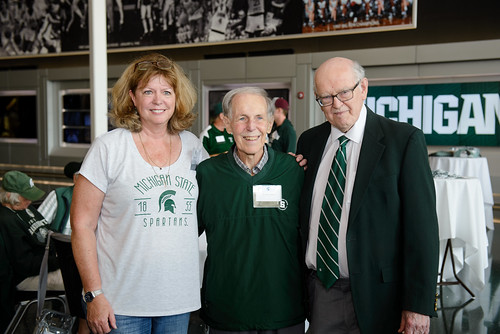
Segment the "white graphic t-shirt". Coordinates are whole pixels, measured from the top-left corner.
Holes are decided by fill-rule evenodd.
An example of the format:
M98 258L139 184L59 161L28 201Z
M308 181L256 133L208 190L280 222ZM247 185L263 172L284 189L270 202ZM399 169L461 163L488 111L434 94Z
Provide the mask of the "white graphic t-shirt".
M182 145L181 153L177 161L169 167L161 169L153 167L142 158L133 140L131 132L124 129L115 129L97 138L89 150L79 172L105 194L96 232L98 261L104 294L111 304L115 313L121 315L150 316L162 316L178 314L192 311L200 308L200 295L198 233L196 206L198 195L198 188L195 171L197 164L209 157L198 138L190 132L184 131L180 133Z

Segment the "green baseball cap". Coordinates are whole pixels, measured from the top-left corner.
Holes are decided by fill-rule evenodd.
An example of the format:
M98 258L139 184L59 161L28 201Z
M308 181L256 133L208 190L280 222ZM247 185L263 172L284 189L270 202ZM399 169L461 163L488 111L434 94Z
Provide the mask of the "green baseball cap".
M2 188L8 192L17 193L28 200L33 201L38 200L44 196L45 192L35 186L33 180L29 176L22 172L18 171L10 171L4 174L2 182Z
M213 115L216 116L222 113L223 111L222 103L220 102L216 104L214 108Z

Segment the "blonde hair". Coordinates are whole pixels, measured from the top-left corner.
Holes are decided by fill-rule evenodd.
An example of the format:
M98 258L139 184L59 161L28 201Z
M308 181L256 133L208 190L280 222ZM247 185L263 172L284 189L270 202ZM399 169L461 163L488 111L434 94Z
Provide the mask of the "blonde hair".
M196 115L192 111L197 101L197 96L195 88L185 74L181 67L169 58L158 53L153 53L141 57L132 62L125 70L112 89L112 109L109 116L112 124L117 127L127 129L133 132L138 132L142 130L142 124L133 102L128 91L134 92L139 88L148 83L152 77L159 75L163 77L173 88L176 97L175 110L167 125L167 129L169 133L177 133L190 127L196 118ZM139 63L149 63L152 64L145 69L136 70ZM166 63L170 66L161 67L157 66L159 62Z

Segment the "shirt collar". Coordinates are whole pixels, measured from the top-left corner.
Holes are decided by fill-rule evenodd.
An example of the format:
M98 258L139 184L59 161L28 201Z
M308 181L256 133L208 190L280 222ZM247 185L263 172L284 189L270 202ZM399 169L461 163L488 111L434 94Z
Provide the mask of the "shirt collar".
M238 157L237 152L237 148L235 144L233 151L233 155L234 159L238 166L244 170L246 172L251 175L255 175L257 174L263 169L269 158L269 154L268 152L267 145L264 145L264 151L263 155L261 159L253 169L251 169L244 164L242 160Z

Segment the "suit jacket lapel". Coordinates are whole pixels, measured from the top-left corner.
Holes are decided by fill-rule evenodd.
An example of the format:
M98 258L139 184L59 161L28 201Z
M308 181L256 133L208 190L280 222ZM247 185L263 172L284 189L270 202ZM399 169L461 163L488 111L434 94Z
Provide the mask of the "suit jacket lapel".
M351 206L349 216L349 228L356 217L356 215L360 207L365 193L373 172L381 157L385 149L385 145L380 142L384 135L379 125L376 115L367 107L367 115L364 135L358 163L357 171L351 199Z
M312 173L310 173L313 180L315 180L318 169L322 159L322 157L326 144L331 132L331 124L328 122L326 122L321 125L320 131L315 139L316 142L312 144L312 146L309 160L312 162L307 166L311 168Z
M304 231L308 231L305 235L306 237L309 229L309 221L312 196L315 180L321 160L326 143L331 132L331 126L329 122L325 122L319 126L319 131L308 140L307 146L310 148L307 156L308 162L302 194L301 207L301 214Z

